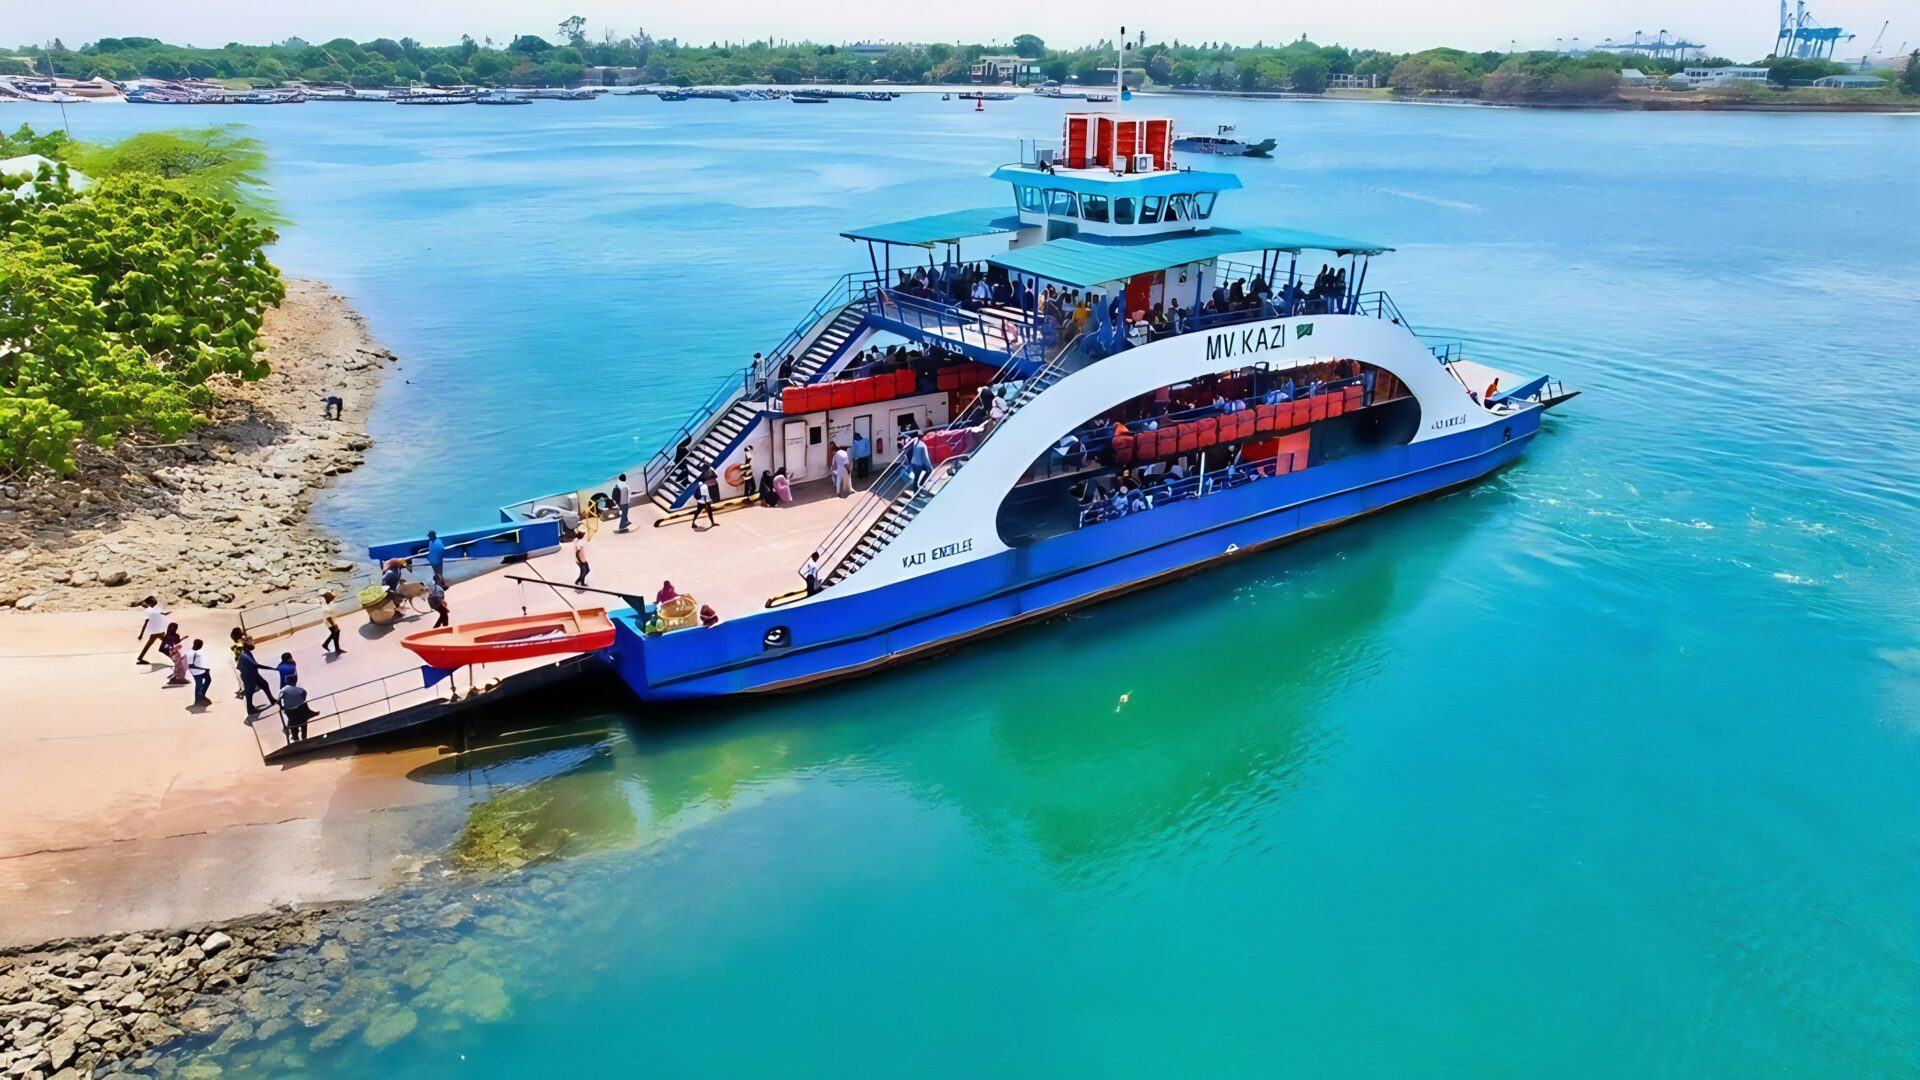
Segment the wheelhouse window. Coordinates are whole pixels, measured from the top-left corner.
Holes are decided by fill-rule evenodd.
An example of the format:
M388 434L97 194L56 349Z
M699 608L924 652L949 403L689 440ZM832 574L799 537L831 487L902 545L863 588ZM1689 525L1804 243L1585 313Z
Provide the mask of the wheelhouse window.
M1169 196L1164 217L1165 221L1176 221L1193 220L1194 213L1191 195L1181 194Z
M1146 224L1151 224L1159 222L1161 216L1164 199L1160 196L1147 196L1142 199L1139 223Z
M1051 190L1047 191L1048 201L1047 214L1058 217L1078 217L1077 202L1075 196L1072 192L1061 190Z
M1108 206L1110 200L1105 196L1089 194L1082 196L1082 216L1085 220L1097 222L1106 222L1108 218Z
M1036 213L1044 213L1046 209L1044 195L1040 189L1030 186L1016 186L1017 204L1020 210Z
M1129 225L1135 222L1136 199L1129 197L1123 197L1114 199L1113 216L1114 223Z
M1209 218L1216 202L1217 193L1205 192L1194 196L1196 213L1198 218L1203 220Z

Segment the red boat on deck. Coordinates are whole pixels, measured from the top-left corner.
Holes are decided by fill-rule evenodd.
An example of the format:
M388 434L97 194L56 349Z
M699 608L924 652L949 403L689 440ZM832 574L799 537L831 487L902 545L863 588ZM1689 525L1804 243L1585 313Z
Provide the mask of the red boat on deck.
M615 629L605 608L519 616L436 628L407 635L400 642L432 667L449 670L472 664L507 661L541 656L584 653L610 647L615 639Z

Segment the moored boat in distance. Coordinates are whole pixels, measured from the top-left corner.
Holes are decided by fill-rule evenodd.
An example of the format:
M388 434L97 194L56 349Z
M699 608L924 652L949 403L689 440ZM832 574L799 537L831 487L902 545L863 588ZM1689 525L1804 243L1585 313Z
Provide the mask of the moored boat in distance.
M473 104L480 96L475 92L455 91L417 91L412 93L396 94L391 99L394 104L416 106Z
M989 101L1004 101L1014 99L1017 95L1011 92L999 92L965 91L956 95L959 100Z
M1232 125L1219 125L1214 135L1182 134L1175 139L1174 148L1181 151L1219 156L1242 156L1267 157L1277 144L1275 140L1270 138L1256 143L1249 143L1235 136L1236 128Z
M471 665L593 652L613 645L615 637L613 624L604 608L516 616L436 628L405 635L399 644L418 655L425 664L445 671Z
M509 91L495 91L478 96L473 102L478 105L527 105L532 103L532 98L521 94Z
M829 103L830 97L817 93L796 91L789 95L789 101L798 104L822 104Z

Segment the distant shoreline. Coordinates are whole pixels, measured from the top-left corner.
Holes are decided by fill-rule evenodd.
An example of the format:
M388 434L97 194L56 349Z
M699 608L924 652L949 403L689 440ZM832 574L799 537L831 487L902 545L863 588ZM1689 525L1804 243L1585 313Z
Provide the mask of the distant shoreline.
M1621 96L1601 101L1515 101L1459 97L1405 97L1379 91L1330 91L1322 94L1159 87L1133 91L1140 95L1173 98L1212 98L1254 101L1292 101L1491 108L1623 112L1685 112L1905 114L1920 113L1920 100L1818 101L1796 100L1773 101L1719 97L1695 92L1628 90ZM662 89L699 91L733 89L886 91L903 94L1011 93L1021 97L1040 97L1033 88L966 84L855 84L825 83L781 84L746 82L674 87L645 85L616 87L614 96L639 96ZM1067 95L1059 100L1072 102L1087 93L1111 92L1111 87L1066 87ZM0 96L0 104L43 105L47 103ZM96 98L69 104L121 103L116 99ZM586 87L601 93L602 88Z
M1468 98L1426 97L1399 97L1388 94L1349 94L1334 92L1318 95L1277 92L1253 92L1198 89L1153 89L1142 93L1175 97L1199 97L1278 101L1309 101L1485 108L1628 112L1867 113L1920 113L1920 99L1911 103L1876 101L1853 102L1753 101L1673 93L1618 98L1593 102L1531 102Z

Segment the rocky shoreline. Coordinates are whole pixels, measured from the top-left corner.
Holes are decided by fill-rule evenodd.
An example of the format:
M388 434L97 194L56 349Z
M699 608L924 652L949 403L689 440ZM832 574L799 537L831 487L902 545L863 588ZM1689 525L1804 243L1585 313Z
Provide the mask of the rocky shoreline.
M185 1035L206 1034L226 1028L232 1009L200 1001L239 990L262 964L287 951L317 943L319 908L305 911L258 916L220 926L201 926L178 931L127 934L83 941L57 941L28 950L0 953L0 1076L33 1080L90 1076L122 1062L149 1069L159 1060L151 1052Z
M352 568L353 562L305 520L306 509L330 478L359 466L372 442L365 429L367 413L381 378L397 358L374 341L361 316L322 283L292 279L285 302L268 312L261 333L271 374L258 382L221 385L214 423L179 443L155 446L129 440L110 451L82 447L79 472L69 477L38 476L0 482L0 608L49 611L124 609L153 593L166 602L216 607L242 605L285 590L313 587ZM345 399L342 419L324 420L321 399L331 393Z
M457 870L450 862L414 863L404 883L362 902L292 909L192 928L69 940L0 952L0 1076L12 1080L66 1080L111 1075L208 1080L230 1069L275 1076L314 1067L318 1056L379 1050L416 1033L504 1021L512 1016L512 993L505 978L519 968L519 934L564 904L574 878L591 867L565 867L544 861L516 869Z

